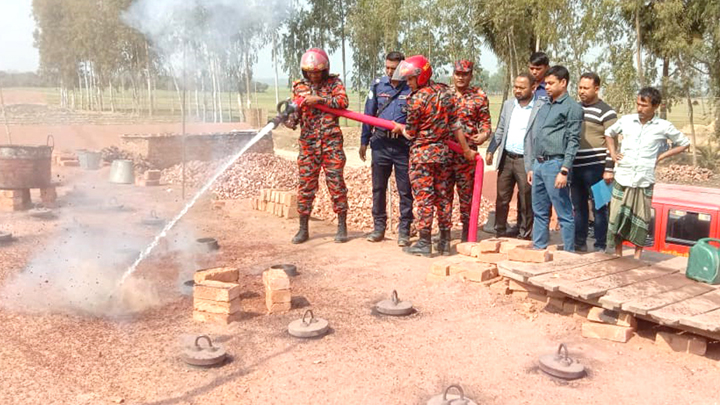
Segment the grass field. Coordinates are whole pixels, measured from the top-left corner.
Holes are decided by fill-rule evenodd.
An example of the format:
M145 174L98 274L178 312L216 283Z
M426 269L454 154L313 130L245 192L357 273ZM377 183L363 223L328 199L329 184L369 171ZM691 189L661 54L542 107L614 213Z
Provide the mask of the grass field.
M157 90L155 96L154 111L156 115L175 115L180 116L180 102L176 92L167 90ZM261 108L267 111L268 117L274 116L275 106L275 90L272 85L266 92L254 93L252 97L252 108ZM695 125L708 125L712 122L713 114L713 107L708 99L696 99L694 107ZM224 92L221 97L224 122L239 120L237 94ZM682 128L689 124L688 109L686 101L672 107L667 118L679 128ZM60 106L60 97L58 89L48 88L18 88L5 90L41 92L50 106ZM132 93L127 92L115 92L115 106L117 112L128 112L132 110ZM494 127L499 116L502 99L502 95L489 95L491 115ZM191 119L197 116L196 93L191 91L186 94L189 115ZM356 92L349 92L351 110L362 111L365 103ZM280 100L287 98L290 94L290 89L286 87L281 87L279 92ZM208 120L213 120L210 111L212 107L211 94L207 92ZM105 108L109 111L109 91L104 91ZM198 99L200 115L202 115L203 95L199 92ZM356 122L348 121L347 126L360 126ZM79 104L78 97L75 102Z

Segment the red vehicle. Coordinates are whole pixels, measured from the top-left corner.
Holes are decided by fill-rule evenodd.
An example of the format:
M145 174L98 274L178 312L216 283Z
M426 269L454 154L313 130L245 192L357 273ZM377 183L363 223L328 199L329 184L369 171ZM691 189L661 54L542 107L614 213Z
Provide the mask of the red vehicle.
M720 238L720 189L668 184L655 184L652 202L652 216L646 248L648 250L680 256L687 256L690 249L698 239L709 237Z

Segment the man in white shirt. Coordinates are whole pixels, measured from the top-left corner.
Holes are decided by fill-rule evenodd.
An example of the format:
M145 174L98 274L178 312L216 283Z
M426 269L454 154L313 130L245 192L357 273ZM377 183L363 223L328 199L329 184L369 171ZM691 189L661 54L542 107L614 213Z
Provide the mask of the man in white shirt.
M532 155L530 151L532 143L530 132L538 111L545 101L533 97L533 90L536 81L533 76L527 73L522 73L516 77L513 88L515 99L506 101L503 107L498 125L487 150L486 161L488 165L492 164L494 151L499 150L495 227L495 231L498 236L515 236L507 234L507 220L509 208L516 184L518 188L518 237L525 239L531 239L533 224L533 214L531 200L531 187L527 180L527 173L531 168Z
M646 241L651 217L651 207L653 188L655 181L654 173L657 163L664 159L683 152L691 145L689 139L675 128L673 124L656 116L656 112L661 103L661 93L653 87L645 87L639 91L636 102L637 114L623 116L605 132L609 154L615 163L614 181L610 209L607 242L609 248L615 247L615 254L622 257L622 242L628 241L635 245L634 258L639 259ZM667 144L668 139L673 145L672 149L660 153L662 147ZM618 152L616 145L616 138L622 134L622 144Z

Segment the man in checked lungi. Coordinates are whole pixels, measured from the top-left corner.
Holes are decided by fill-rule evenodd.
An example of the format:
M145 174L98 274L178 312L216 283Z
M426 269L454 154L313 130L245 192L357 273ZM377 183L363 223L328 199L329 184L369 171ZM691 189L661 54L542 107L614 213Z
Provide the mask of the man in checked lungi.
M616 256L622 256L622 243L627 241L635 245L634 258L639 259L646 242L651 216L651 207L653 188L655 181L654 172L658 162L662 160L685 151L690 145L689 139L669 122L655 115L662 101L660 91L652 87L645 87L639 91L636 101L637 114L625 115L605 131L608 150L615 163L614 181L610 206L607 240L608 249L614 246ZM672 148L661 153L668 140L672 143ZM617 146L617 138L621 134L622 140L619 152Z

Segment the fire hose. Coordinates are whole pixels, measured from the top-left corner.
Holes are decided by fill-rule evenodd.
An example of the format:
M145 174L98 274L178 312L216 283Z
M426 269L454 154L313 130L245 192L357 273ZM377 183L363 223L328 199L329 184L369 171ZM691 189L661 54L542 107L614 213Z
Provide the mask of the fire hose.
M484 161L478 153L475 157L476 162L472 201L471 206L470 220L468 232L468 242L477 242L477 230L483 183L484 173ZM342 117L391 131L395 128L394 122L376 117L367 115L344 109L336 109L320 104L314 104L312 107L327 113ZM303 98L297 98L292 100L288 99L280 102L277 107L278 114L272 121L276 127L287 119L293 112L297 110L302 103ZM449 140L446 142L449 148L454 151L461 154L463 153L461 146L456 142Z

